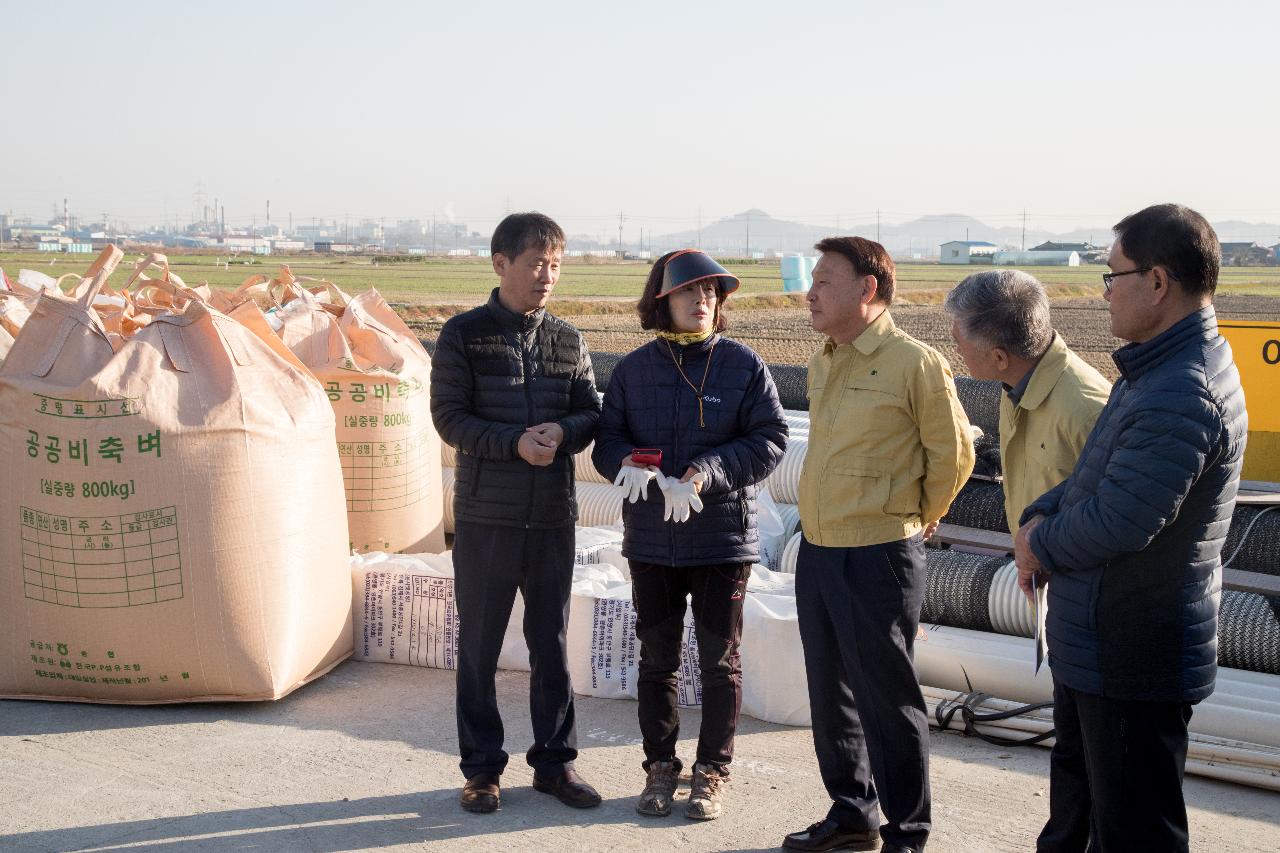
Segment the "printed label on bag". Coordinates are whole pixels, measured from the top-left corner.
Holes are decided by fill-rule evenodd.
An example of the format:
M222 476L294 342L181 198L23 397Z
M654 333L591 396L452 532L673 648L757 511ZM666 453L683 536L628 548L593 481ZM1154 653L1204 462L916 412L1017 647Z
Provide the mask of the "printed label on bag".
M455 605L454 580L450 578L412 576L413 593L411 610L410 641L410 664L452 670L457 669L458 641L458 619Z
M457 668L459 622L455 604L453 578L423 576L392 572L371 572L364 576L364 597L357 656L367 660L383 661L452 670Z
M624 599L598 599L594 602L590 651L591 688L597 691L605 684L616 681L623 693L630 692L632 675L636 670L638 658L638 644L635 631L636 618L632 602Z
M150 672L140 663L132 662L112 649L100 651L77 648L66 642L31 639L29 643L30 658L36 678L52 681L64 681L121 687L139 687L153 683L189 680L191 675L187 670L172 674Z
M349 512L374 512L401 509L418 503L428 496L432 488L439 489L439 483L429 483L428 448L432 446L430 429L425 429L415 434L392 440L363 442L338 441L338 448Z
M107 516L66 516L22 507L20 520L25 597L63 606L82 608L109 608L137 606L183 598L183 585L176 508L171 506L139 512Z
M677 687L677 705L685 707L700 707L702 698L702 691L699 652L694 626L686 621L683 632Z

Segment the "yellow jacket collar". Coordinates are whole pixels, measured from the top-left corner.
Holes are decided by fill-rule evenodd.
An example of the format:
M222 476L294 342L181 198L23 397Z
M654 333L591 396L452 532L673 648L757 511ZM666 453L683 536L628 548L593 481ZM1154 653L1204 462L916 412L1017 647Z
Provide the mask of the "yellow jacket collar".
M853 346L861 353L865 355L871 355L886 340L896 331L896 326L887 307L876 319L872 321L862 333L849 344ZM827 354L833 353L837 346L829 337L824 348Z
M1061 336L1055 331L1053 339L1048 349L1033 370L1033 374L1025 392L1017 405L1021 408L1033 410L1039 407L1047 398L1066 369L1070 352Z

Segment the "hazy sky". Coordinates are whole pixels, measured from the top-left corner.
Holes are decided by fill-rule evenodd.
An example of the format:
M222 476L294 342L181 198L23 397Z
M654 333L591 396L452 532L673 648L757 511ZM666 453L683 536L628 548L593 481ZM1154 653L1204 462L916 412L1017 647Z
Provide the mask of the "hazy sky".
M0 18L0 60L6 91L0 135L0 210L46 218L65 195L74 213L144 223L191 218L197 181L225 206L228 223L262 222L268 198L274 219L454 216L483 231L507 209L544 209L574 233L616 233L618 211L626 212L628 241L637 229L676 230L756 206L778 217L816 223L906 220L922 214L969 213L993 225L1013 225L1025 207L1034 226L1062 229L1110 222L1148 203L1170 200L1191 204L1214 219L1280 220L1280 3L1269 0L1127 2L749 2L269 2L10 3Z

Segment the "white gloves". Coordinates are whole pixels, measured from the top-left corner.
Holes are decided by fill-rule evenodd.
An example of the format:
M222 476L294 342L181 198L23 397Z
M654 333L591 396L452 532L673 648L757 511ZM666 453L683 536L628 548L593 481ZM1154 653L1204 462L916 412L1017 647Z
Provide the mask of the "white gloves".
M705 482L706 478L704 474L698 473L685 483L675 478L657 474L659 485L663 492L665 501L665 510L664 519L680 523L687 521L693 512L700 512L703 508L703 503L697 493L696 486Z
M648 482L656 479L664 497L665 507L664 519L680 523L687 521L693 512L701 512L704 506L697 492L697 487L705 482L706 476L701 473L695 474L688 482L681 482L678 478L664 476L654 465L641 468L623 465L614 481L614 485L626 490L626 499L633 504L642 499L647 499Z
M627 490L627 499L634 505L638 500L647 498L647 490L649 482L657 477L663 477L655 466L648 466L641 468L623 465L613 483Z

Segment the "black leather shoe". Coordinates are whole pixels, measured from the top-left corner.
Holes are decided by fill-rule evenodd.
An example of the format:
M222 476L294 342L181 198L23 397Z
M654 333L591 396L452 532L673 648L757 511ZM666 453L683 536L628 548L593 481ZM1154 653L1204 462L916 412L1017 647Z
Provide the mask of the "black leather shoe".
M827 818L812 825L805 830L789 834L784 839L782 846L788 849L806 851L832 851L836 850L875 851L879 845L879 829L863 830L853 830L843 828L833 820Z
M534 776L533 786L536 791L553 795L564 804L576 808L592 808L600 805L601 798L597 791L572 769L567 769L557 776L545 779Z
M500 809L500 796L499 775L490 773L479 773L467 779L461 793L460 804L464 810L477 813L489 813Z
M919 848L901 846L887 841L880 849L880 853L920 853Z

